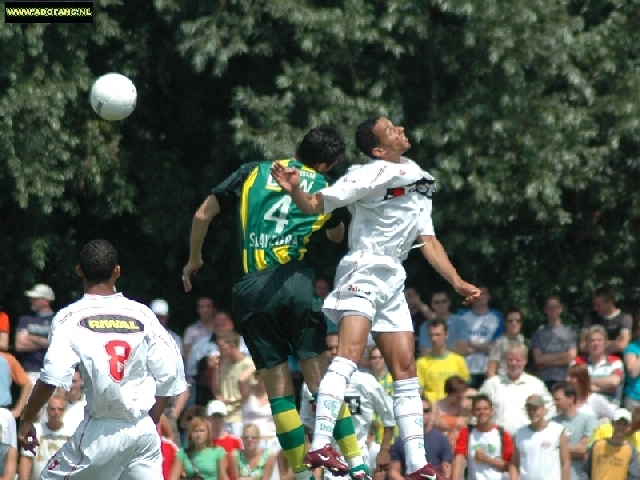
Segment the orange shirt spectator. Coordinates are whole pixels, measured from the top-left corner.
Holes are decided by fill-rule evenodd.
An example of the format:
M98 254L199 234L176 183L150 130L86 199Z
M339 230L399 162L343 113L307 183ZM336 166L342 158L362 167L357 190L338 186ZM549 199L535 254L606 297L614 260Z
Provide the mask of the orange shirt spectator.
M0 406L8 408L13 402L11 395L11 386L12 382L21 387L21 391L20 396L12 411L14 418L18 418L21 414L31 390L31 382L25 371L15 357L9 353L0 351L0 360L3 364L0 367Z
M7 351L9 346L10 321L8 315L4 312L0 310L0 351Z

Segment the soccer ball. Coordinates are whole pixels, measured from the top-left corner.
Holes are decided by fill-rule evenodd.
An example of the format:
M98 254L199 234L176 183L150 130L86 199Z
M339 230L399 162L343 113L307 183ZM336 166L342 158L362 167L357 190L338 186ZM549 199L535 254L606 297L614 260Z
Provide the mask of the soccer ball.
M94 83L91 89L90 96L90 102L93 109L101 118L112 121L117 120L121 120L129 116L133 111L136 105L137 93L135 86L130 79L123 75L116 73L108 73L98 78Z

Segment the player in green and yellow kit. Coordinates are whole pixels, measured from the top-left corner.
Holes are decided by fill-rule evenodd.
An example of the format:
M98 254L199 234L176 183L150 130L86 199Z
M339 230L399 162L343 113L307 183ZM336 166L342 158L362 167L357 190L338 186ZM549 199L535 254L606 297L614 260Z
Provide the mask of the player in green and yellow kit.
M303 462L305 451L305 433L294 403L292 380L287 361L290 354L299 360L302 372L311 392L315 394L327 367L326 325L320 301L315 298L314 271L303 261L311 234L325 226L329 239L340 242L344 234L344 226L338 222L331 223L330 215L304 215L270 175L271 162L257 162L244 165L214 189L197 211L192 224L189 261L182 272L185 291L191 291L191 278L203 265L201 250L210 223L217 214L235 207L238 211L241 234L243 277L233 286L232 307L235 323L247 346L255 364L265 382L279 441L298 480L308 480L310 475ZM294 157L280 162L298 168L301 173L301 187L313 194L329 185L325 175L345 153L345 143L336 130L328 127L317 127L308 132L300 144ZM349 474L355 478L367 478L369 474L361 456L352 422L339 422L341 427L333 432L348 465L337 462L325 466L337 474ZM340 415L345 418L349 416L349 408L342 408Z

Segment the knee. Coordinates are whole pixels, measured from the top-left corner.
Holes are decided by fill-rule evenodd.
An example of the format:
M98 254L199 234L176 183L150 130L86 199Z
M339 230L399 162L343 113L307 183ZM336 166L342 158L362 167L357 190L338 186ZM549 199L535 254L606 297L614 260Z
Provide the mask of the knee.
M391 373L394 380L403 380L411 378L416 377L417 374L415 360L411 355L405 356L404 355L399 358L395 358L389 367Z

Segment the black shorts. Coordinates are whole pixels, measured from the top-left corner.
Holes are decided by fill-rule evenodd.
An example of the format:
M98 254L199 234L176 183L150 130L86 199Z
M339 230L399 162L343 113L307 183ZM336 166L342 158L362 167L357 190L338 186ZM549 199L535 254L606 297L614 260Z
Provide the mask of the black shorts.
M289 263L258 272L247 274L233 287L232 300L234 321L239 332L243 337L257 369L271 368L288 361L288 356L292 355L299 361L322 354L327 350L326 337L327 326L322 310L322 302L315 294L315 280L313 270L301 261L294 261Z

